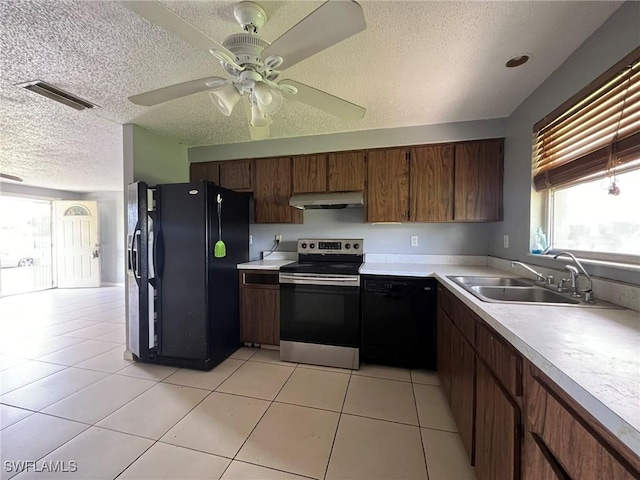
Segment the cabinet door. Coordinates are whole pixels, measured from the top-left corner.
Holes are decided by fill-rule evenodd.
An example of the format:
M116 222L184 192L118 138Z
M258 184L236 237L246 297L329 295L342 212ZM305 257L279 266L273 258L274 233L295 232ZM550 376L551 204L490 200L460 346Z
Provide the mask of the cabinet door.
M555 385L543 385L538 377L534 378L528 371L525 375L526 389L525 396L526 428L528 438L534 442L525 443L524 478L529 479L543 478L539 475L541 463L543 471L548 471L550 467L559 478L584 479L608 479L625 480L640 477L639 462L635 454L625 455L624 447L614 444L620 441L607 432L599 431L561 399L559 393L554 391ZM542 464L540 454L533 449L535 445L545 458L547 465Z
M297 157L293 158L293 193L302 193L325 192L327 189L327 160L325 155L320 155L316 156L311 156Z
M452 323L442 308L438 307L437 312L437 366L438 376L449 403L451 403L451 370L452 354L451 333Z
M405 149L374 150L368 153L367 164L367 222L399 222L409 220L409 192L408 188L409 172L407 154Z
M252 160L237 160L235 161L220 162L220 186L237 191L252 191Z
M468 142L457 144L455 148L455 186L454 219L458 221L485 221L500 220L502 216L503 160L503 140L489 140L485 141Z
M278 273L267 271L240 271L240 307L241 341L247 343L251 343L275 345L279 345L279 292Z
M210 181L218 185L219 183L219 162L199 162L195 163L190 163L190 181L193 182L204 181L202 180Z
M474 456L474 418L475 408L474 401L475 397L474 382L476 367L476 358L474 350L462 335L456 327L451 327L451 341L453 354L451 370L452 374L451 389L451 410L459 430L463 444L472 464Z
M365 156L363 152L344 153L332 154L328 156L328 191L332 192L353 191L364 191L365 187Z
M255 204L255 223L302 223L302 211L289 206L289 200L291 195L292 173L291 157L282 157L280 158L258 159L254 160L255 176L254 194Z
M475 457L475 473L478 480L493 480L497 479L512 480L520 479L520 440L518 432L520 431L520 412L518 407L501 388L482 361L477 363L477 378L476 391L477 397Z
M453 221L453 205L454 171L453 148L449 145L436 145L411 149L410 164L410 220L419 222L436 221Z

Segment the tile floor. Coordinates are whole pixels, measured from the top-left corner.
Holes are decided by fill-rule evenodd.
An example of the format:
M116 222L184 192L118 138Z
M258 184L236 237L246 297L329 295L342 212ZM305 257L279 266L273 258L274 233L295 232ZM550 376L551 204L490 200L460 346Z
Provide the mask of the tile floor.
M114 287L96 289L52 290L0 299L0 478L199 479L449 479L462 480L474 478L436 374L432 372L364 365L358 372L280 362L278 351L243 348L209 373L154 365L138 364L124 360L124 289ZM18 462L36 462L17 474Z

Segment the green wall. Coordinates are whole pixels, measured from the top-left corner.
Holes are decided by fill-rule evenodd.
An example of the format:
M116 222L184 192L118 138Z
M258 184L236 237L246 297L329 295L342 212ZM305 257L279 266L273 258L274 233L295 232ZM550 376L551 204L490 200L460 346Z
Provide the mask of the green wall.
M137 125L132 125L133 181L144 181L151 185L163 183L189 182L188 150L186 146L168 138L153 133Z

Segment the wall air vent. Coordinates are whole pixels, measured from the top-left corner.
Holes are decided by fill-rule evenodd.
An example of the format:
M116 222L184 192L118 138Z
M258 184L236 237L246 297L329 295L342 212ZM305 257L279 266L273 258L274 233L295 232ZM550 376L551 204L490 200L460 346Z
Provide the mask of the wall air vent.
M38 80L15 85L33 92L78 110L90 109L96 107L97 105L55 87L40 80Z

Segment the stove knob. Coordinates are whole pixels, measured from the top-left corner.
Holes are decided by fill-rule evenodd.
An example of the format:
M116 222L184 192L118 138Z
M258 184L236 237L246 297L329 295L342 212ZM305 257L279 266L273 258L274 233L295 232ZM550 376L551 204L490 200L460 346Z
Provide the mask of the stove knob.
M313 243L312 243L309 245L311 249L314 249L315 248L315 244Z
M360 248L360 245L357 243L356 242L353 246L354 249L356 250Z
M307 248L307 244L306 243L302 243L301 246L304 250L305 249Z
M351 244L347 243L345 245L345 249L347 249L347 250L351 248Z

